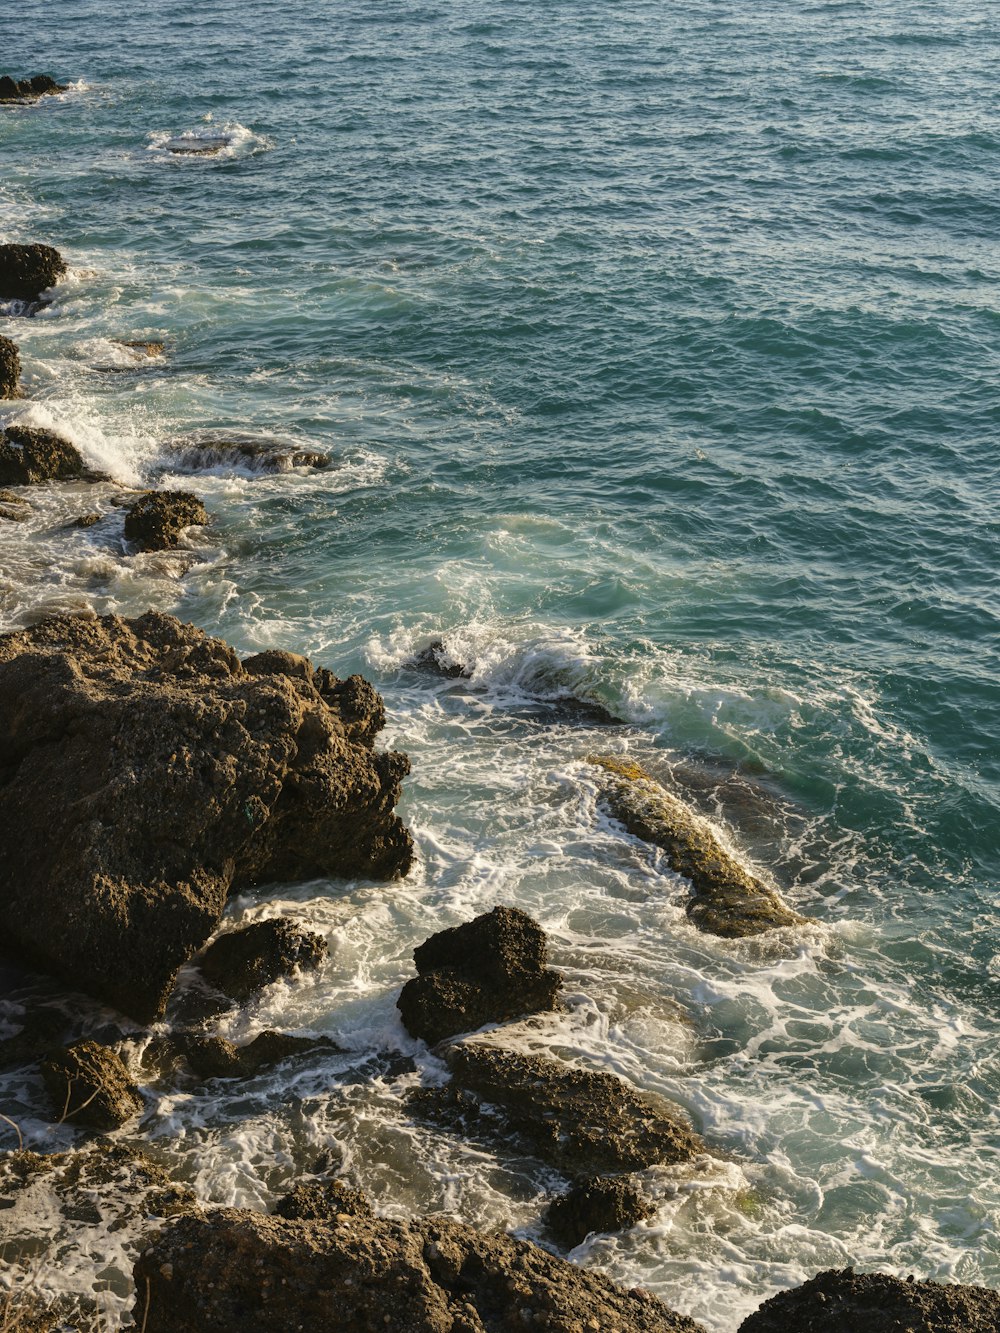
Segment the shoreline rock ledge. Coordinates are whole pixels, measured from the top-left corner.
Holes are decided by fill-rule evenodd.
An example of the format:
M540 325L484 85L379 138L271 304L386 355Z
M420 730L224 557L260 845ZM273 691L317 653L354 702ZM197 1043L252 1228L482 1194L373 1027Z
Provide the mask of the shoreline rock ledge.
M326 877L387 879L406 874L412 859L412 837L393 810L410 763L404 754L374 751L373 740L386 721L382 699L359 675L343 680L296 654L271 649L241 661L232 646L168 615L150 612L137 619L56 616L0 638L0 799L5 815L0 851L0 936L7 952L145 1023L161 1015L179 969L216 930L229 892L259 883Z

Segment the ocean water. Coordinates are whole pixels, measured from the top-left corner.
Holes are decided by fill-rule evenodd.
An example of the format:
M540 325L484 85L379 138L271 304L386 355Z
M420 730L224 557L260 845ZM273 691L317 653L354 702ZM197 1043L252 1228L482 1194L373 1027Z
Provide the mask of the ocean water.
M233 903L235 917L291 913L328 937L332 957L317 977L273 989L219 1026L239 1041L265 1026L334 1034L350 1055L307 1059L243 1085L151 1086L141 1130L124 1130L211 1201L263 1207L328 1149L390 1216L433 1211L535 1237L552 1175L515 1154L468 1144L412 1122L400 1094L443 1071L400 1027L393 1002L426 935L505 901L537 916L567 977L568 1010L504 1038L614 1072L685 1106L714 1154L702 1172L649 1171L658 1215L624 1236L592 1238L571 1257L653 1291L716 1333L730 1333L764 1298L833 1264L1000 1286L998 1127L1000 768L997 438L1000 433L1000 13L970 0L771 3L560 0L542 9L513 0L275 5L25 0L6 39L6 69L73 82L65 96L0 111L0 233L57 245L72 267L43 315L0 321L21 347L28 398L2 415L57 426L121 482L189 486L203 496L213 523L171 555L129 556L110 517L83 532L62 525L107 500L107 488L38 488L32 521L0 530L0 626L22 625L46 610L171 611L249 651L276 644L376 682L390 714L384 741L413 759L401 811L415 833L419 861L405 882L275 885ZM699 935L684 916L685 885L601 812L588 752L622 751L674 779L737 851L814 923L750 942ZM169 445L202 432L250 434L328 452L331 468L264 476L221 466L192 478L171 467ZM129 1238L97 1229L59 1238L37 1279L44 1290L94 1288L113 1316L128 1304ZM0 1105L35 1147L65 1147L73 1132L48 1125L33 1074L0 1082ZM436 681L407 663L439 636L472 678ZM165 357L138 365L113 339L163 339ZM624 723L602 729L571 701L601 703ZM16 1027L25 996L0 1001L0 1022ZM194 139L217 154L176 155Z

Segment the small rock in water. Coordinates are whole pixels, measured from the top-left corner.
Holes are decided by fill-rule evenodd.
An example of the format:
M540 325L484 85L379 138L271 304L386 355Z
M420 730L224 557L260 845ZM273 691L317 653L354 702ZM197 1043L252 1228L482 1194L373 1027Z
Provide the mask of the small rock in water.
M183 531L190 526L205 526L210 519L201 500L191 493L180 491L148 491L128 507L125 518L124 531L126 539L136 544L140 551L153 551L169 549L176 546Z
M49 1056L42 1064L42 1074L57 1117L101 1131L117 1129L140 1113L143 1107L143 1100L124 1063L114 1051L93 1041L82 1041Z
M68 441L46 430L12 424L0 432L0 485L35 484L52 480L99 480L99 475L86 466L78 450Z
M164 448L171 469L190 472L206 471L223 467L235 467L259 473L284 473L297 468L324 469L330 465L331 457L317 451L302 448L294 443L238 436L226 437L205 436L171 443Z
M654 1215L655 1210L632 1180L626 1177L596 1177L577 1182L569 1191L552 1202L546 1212L545 1223L552 1235L569 1248L580 1245L590 1233L611 1233L625 1230Z
M103 515L97 512L83 514L72 520L66 526L79 529L85 529L93 526L102 520Z
M325 1037L301 1037L268 1029L241 1048L221 1037L201 1034L181 1034L173 1043L199 1078L248 1078L290 1057L319 1049L339 1050L334 1042Z
M43 96L65 92L69 86L57 84L49 75L39 74L28 79L16 80L8 75L0 76L0 104L32 102Z
M14 492L3 488L0 492L0 519L17 522L24 521L30 517L31 507L28 502Z
M18 347L13 341L4 336L0 335L0 399L15 399L21 396L20 385L21 364Z
M287 920L274 918L223 934L208 947L199 963L202 974L212 985L233 999L244 999L280 978L291 975L300 968L318 968L328 955L328 945L322 937Z
M453 658L442 639L436 639L419 652L412 660L413 666L439 675L446 678L469 678L471 673L465 664Z
M0 298L34 302L66 272L66 265L59 252L50 246L39 244L24 245L16 244L0 244Z

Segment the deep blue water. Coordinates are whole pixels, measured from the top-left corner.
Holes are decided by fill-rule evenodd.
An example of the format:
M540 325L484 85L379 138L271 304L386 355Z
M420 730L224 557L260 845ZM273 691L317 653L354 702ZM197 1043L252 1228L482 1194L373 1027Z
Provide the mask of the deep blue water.
M49 313L2 323L21 345L30 400L14 410L58 424L125 481L153 476L167 441L200 429L273 433L332 453L329 472L184 478L205 497L214 523L182 559L129 557L109 522L67 535L52 520L87 505L63 492L39 501L39 521L0 534L0 619L9 626L47 609L172 610L247 649L277 643L375 679L390 708L388 739L414 759L404 808L417 836L421 863L406 885L308 886L240 906L253 915L293 901L336 945L321 984L242 1019L354 1031L357 1049L411 1048L392 1006L413 946L438 924L510 900L542 919L578 1000L542 1044L610 1066L687 1104L712 1146L738 1154L741 1174L698 1192L662 1179L656 1223L578 1254L728 1333L766 1295L835 1262L1000 1285L995 1172L1000 764L997 440L1000 421L1000 14L970 1L791 4L399 3L49 5L27 0L4 59L14 75L44 70L81 86L30 109L0 108L0 228L7 239L55 243L73 268ZM584 755L598 744L685 767L690 793L818 925L767 950L698 937L682 916L683 889L598 813ZM453 1188L456 1149L402 1123L393 1087L341 1103L320 1070L309 1106L310 1143L347 1142L351 1166L388 1212L447 1207L468 1220L533 1228L544 1183L512 1164L464 1163L465 1188ZM273 1142L284 1143L282 1087L262 1083L259 1118L229 1123L223 1099L165 1099L147 1117L164 1155L212 1198L266 1204L274 1193ZM536 700L563 695L600 701L632 724L608 738L537 713ZM474 671L471 684L433 685L403 664L436 635ZM164 362L111 375L115 338L165 338ZM165 141L186 132L227 137L219 156L174 156ZM709 793L735 767L745 775L744 798Z

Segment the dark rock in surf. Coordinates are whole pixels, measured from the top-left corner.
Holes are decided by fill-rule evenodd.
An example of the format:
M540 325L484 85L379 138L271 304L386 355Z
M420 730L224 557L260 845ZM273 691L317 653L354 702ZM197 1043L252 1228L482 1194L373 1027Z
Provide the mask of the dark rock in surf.
M20 385L21 364L18 346L11 340L0 334L0 399L11 400L21 396Z
M142 360L156 359L164 355L165 345L162 341L150 340L133 340L111 339L113 343L135 354L137 359Z
M10 244L0 244L0 299L35 302L66 273L67 267L60 254L52 247L39 244L28 245Z
M94 1041L82 1041L50 1055L42 1064L42 1074L56 1116L60 1122L65 1120L101 1131L115 1130L139 1114L143 1107L143 1101L121 1058L114 1051Z
M204 1079L217 1078L250 1078L292 1057L322 1049L335 1051L339 1049L330 1039L317 1037L301 1037L272 1030L265 1030L247 1044L239 1047L223 1038L198 1034L186 1034L176 1038L176 1047L197 1076Z
M454 1082L442 1088L425 1088L410 1096L410 1106L416 1113L481 1139L507 1139L573 1178L633 1171L653 1165L686 1162L705 1151L703 1143L682 1118L681 1110L657 1095L641 1093L607 1072L581 1069L548 1058L509 1051L484 1041L465 1041L446 1048L444 1055Z
M31 507L28 502L14 492L4 489L0 489L0 520L4 520L16 522L25 521L30 517Z
M419 975L405 984L396 1003L405 1027L413 1035L433 1044L458 1033L475 1030L483 1025L557 1008L562 976L547 966L547 941L540 926L519 909L500 906L464 925L437 933L413 952Z
M50 76L39 74L28 79L16 80L8 75L0 76L0 104L33 102L46 95L51 95L67 91L68 85L59 85Z
M86 529L92 527L102 520L103 515L98 512L93 512L80 515L71 521L67 526L78 529Z
M288 920L274 918L222 934L209 946L199 961L200 972L211 985L233 999L245 999L280 978L290 976L301 968L317 969L328 956L328 945L321 936L305 930Z
M632 1228L639 1222L653 1216L656 1210L633 1181L626 1177L597 1177L578 1182L565 1194L554 1200L547 1209L544 1220L548 1230L566 1248L573 1248L580 1244L592 1233L614 1233Z
M205 526L210 519L201 500L191 493L180 491L148 491L127 507L124 524L124 533L127 540L135 544L140 551L154 551L170 549L176 546L185 529L192 526Z
M205 436L171 443L164 447L164 456L171 470L194 473L223 468L237 468L263 474L291 472L295 468L324 469L330 465L331 457L314 450L304 449L293 443L236 436L232 437Z
M374 752L370 741L385 715L380 698L364 681L338 679L321 668L306 676L248 672L229 645L171 617L152 612L136 620L55 616L25 630L0 636L0 804L4 811L4 835L0 842L0 939L9 954L146 1022L161 1014L179 968L199 950L218 926L229 891L262 882L331 877L384 879L407 873L413 840L393 810L409 765L405 755ZM372 715L358 716L366 699Z
M694 892L685 909L694 924L704 931L729 938L754 935L776 927L802 924L805 919L787 906L776 892L754 876L722 847L709 822L658 783L636 763L613 756L590 756L587 761L601 768L606 776L600 796L610 812L633 835L664 850L672 870L690 881Z
M67 1020L64 1014L49 1008L29 1010L25 1015L21 1029L9 1037L0 1040L0 1069L39 1062L44 1057L66 1037Z
M849 1269L824 1271L800 1287L778 1293L740 1324L739 1333L789 1333L790 1329L806 1333L884 1333L888 1330L900 1330L904 1333L995 1333L1000 1327L1000 1292L984 1287L899 1279L883 1273L861 1274Z
M502 1235L488 1236L444 1219L404 1221L344 1214L331 1221L288 1220L242 1210L221 1209L202 1219L181 1218L160 1232L134 1266L136 1301L132 1318L149 1333L273 1333L277 1329L307 1328L314 1333L499 1333L521 1333L530 1326L575 1333L593 1329L630 1333L705 1333L700 1327L638 1288L627 1292L599 1274L580 1269L530 1243Z
M0 485L14 485L35 484L52 480L98 480L101 476L86 466L78 450L68 441L46 430L11 424L0 433Z
M342 1180L335 1178L298 1185L279 1201L274 1210L275 1215L288 1220L339 1222L345 1217L361 1217L370 1218L374 1216L371 1205L363 1192L349 1186Z
M419 652L412 660L412 666L448 679L469 678L472 674L465 664L453 658L442 639L436 639Z

